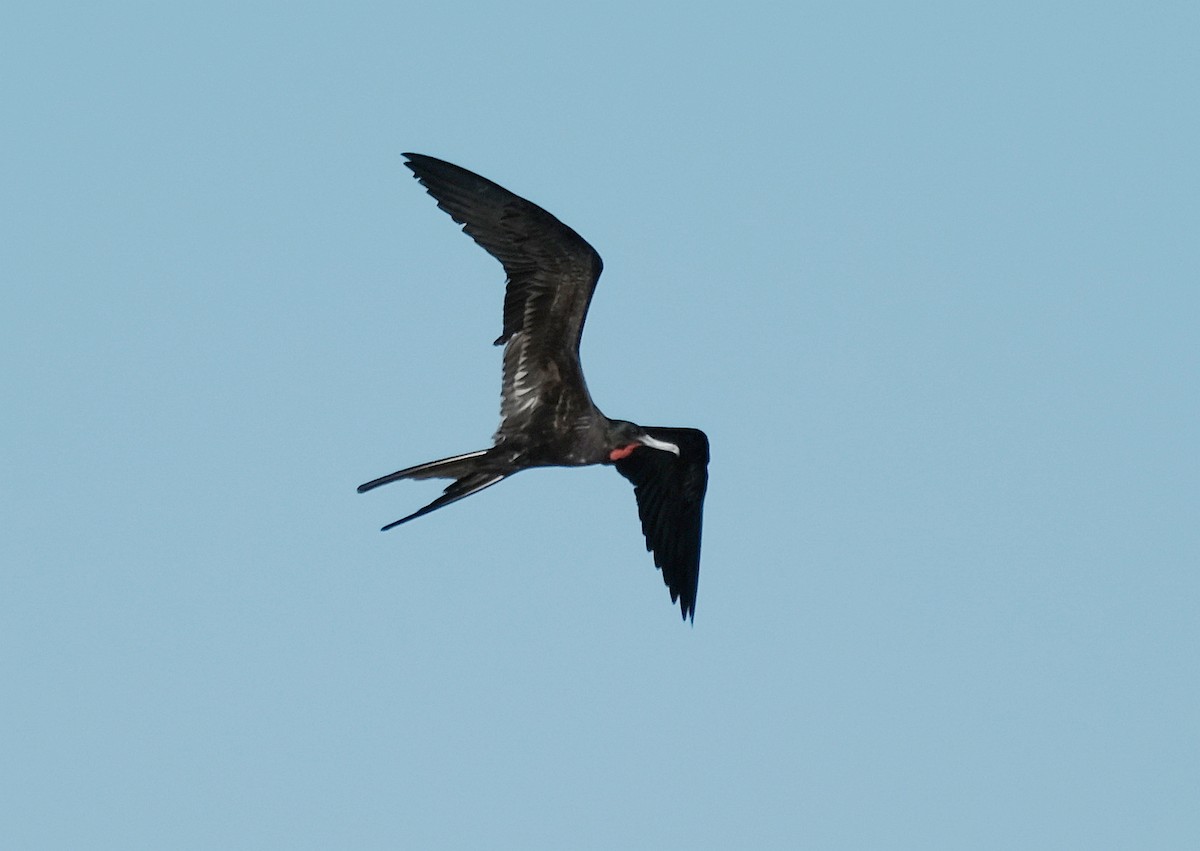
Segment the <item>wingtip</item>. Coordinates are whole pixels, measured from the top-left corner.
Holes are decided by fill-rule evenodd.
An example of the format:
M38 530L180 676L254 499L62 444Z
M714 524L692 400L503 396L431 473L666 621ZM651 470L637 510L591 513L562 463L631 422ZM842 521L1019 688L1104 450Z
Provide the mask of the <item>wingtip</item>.
M452 165L441 159L428 155L415 152L405 152L401 154L406 160L405 164L411 168L415 168L421 165L436 165L441 164Z
M404 165L414 172L414 176L419 178L418 170L423 164L428 165L434 158L421 154L413 152L404 152L401 156L405 158Z

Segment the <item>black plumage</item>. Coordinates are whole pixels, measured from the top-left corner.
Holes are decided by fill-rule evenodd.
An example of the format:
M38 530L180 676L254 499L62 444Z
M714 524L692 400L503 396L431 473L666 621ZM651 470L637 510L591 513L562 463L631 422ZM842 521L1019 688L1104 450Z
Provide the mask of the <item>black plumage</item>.
M697 429L646 427L606 417L591 400L580 364L579 345L586 314L603 265L598 254L582 237L540 207L467 170L433 157L408 153L406 163L437 203L485 250L500 261L507 274L502 331L495 344L504 345L501 420L490 448L407 468L359 486L360 493L399 479L453 478L440 497L418 511L384 527L388 529L481 491L528 467L610 464L634 484L639 514L649 550L684 618L694 618L700 551L702 507L707 484L708 440Z

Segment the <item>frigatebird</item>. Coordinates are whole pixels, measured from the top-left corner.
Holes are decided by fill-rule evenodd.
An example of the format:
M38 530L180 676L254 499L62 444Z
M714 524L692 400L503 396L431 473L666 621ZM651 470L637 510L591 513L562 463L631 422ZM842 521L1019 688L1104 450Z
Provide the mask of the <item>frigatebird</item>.
M684 619L694 619L701 541L702 507L707 485L708 439L702 431L690 428L647 427L606 417L592 401L581 369L579 346L586 314L602 269L601 257L581 236L539 206L468 170L431 156L405 153L406 164L427 191L473 240L501 263L507 275L502 330L494 345L504 345L501 416L492 447L413 466L359 485L359 493L402 479L453 478L440 497L417 511L383 527L385 531L481 491L522 470L533 467L611 465L633 485L647 547Z

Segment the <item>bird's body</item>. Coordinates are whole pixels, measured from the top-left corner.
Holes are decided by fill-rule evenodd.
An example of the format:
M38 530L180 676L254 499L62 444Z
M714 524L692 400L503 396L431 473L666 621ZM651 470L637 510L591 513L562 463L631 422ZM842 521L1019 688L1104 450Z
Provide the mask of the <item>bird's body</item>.
M708 443L704 433L694 429L644 427L604 416L590 398L580 363L579 344L587 311L602 268L601 258L585 240L542 208L465 169L431 157L409 153L407 165L437 202L474 240L501 262L508 276L501 333L495 344L504 344L501 419L491 448L407 468L364 484L359 493L399 479L454 478L442 496L420 510L383 528L391 528L478 492L530 467L612 464L634 484L647 545L684 617L693 617L699 564L702 507L707 481Z

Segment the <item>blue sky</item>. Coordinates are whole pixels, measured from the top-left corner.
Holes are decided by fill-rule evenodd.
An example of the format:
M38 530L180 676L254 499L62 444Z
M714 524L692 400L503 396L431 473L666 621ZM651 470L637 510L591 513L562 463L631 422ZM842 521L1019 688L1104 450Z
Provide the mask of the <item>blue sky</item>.
M1199 532L1200 474L1197 37L1195 4L604 4L43 4L0 14L3 399L5 535L0 536L0 819L12 848L1195 848L1200 842ZM582 347L591 393L610 416L707 430L713 456L696 624L684 626L643 549L630 486L609 469L535 471L386 535L377 528L433 499L436 483L403 483L359 497L355 485L401 466L486 446L498 419L501 270L429 200L401 164L406 149L457 161L538 202L586 236L606 261Z

